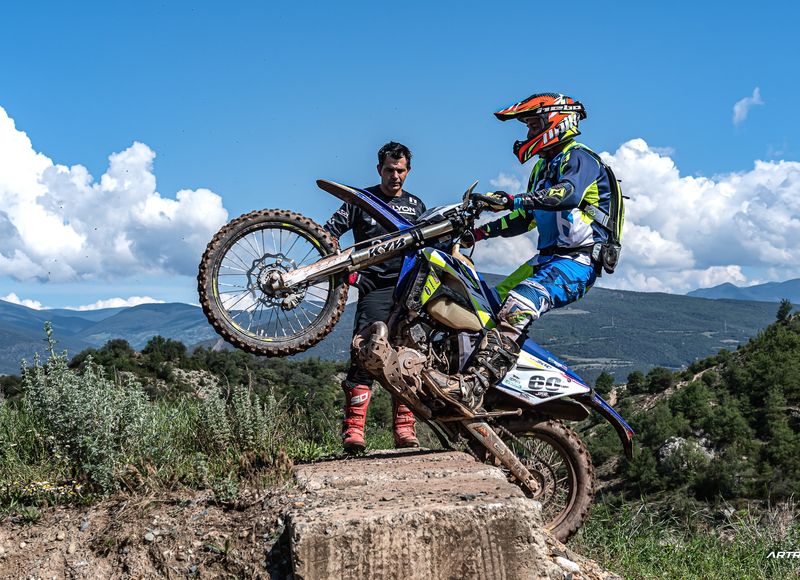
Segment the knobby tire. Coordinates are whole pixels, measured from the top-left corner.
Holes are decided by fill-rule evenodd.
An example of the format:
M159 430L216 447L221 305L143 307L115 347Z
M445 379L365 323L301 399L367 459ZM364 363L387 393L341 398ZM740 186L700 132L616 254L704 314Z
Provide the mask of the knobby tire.
M218 286L217 274L228 252L237 242L253 232L282 230L289 231L311 243L317 249L320 259L337 251L337 243L331 235L314 221L294 212L276 209L254 211L236 218L220 229L207 246L200 263L197 281L201 307L209 322L218 334L233 346L253 354L272 357L293 355L309 349L331 332L345 308L348 290L343 273L328 277L330 286L322 310L308 327L286 337L264 337L248 331L233 321L222 302Z

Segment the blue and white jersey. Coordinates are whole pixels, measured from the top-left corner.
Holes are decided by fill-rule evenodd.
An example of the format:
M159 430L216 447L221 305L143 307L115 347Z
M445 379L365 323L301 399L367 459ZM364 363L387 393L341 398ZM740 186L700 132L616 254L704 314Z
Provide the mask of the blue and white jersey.
M534 166L529 180L528 192L538 192L548 199L548 207L544 209L530 209L520 208L497 220L481 227L488 237L500 236L511 237L536 228L538 233L537 249L541 251L556 248L560 250L585 249L599 242L607 242L608 232L580 208L586 205L596 206L610 214L611 192L607 171L584 145L572 141L560 152L551 159L540 158ZM586 251L567 256L584 264L591 264L590 255ZM538 254L537 263L548 262L552 256Z

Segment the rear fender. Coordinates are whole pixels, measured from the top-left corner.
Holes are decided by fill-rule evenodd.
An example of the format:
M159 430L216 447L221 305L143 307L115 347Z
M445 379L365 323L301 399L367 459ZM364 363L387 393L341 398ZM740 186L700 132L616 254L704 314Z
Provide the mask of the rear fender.
M633 444L632 442L635 432L619 413L598 394L593 391L581 397L575 397L577 400L593 409L608 421L613 426L619 437L622 443L625 455L630 461L633 457Z

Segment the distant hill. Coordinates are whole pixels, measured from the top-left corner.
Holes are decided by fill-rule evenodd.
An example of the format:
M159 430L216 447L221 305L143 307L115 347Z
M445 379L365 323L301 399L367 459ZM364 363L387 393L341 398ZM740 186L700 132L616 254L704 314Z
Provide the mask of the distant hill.
M531 337L572 366L582 376L590 382L605 369L622 382L632 370L646 371L656 365L676 369L715 353L722 348L735 349L776 319L777 305L768 302L713 299L657 293L634 292L594 288L577 304L547 314L532 326ZM185 304L148 304L127 308L100 311L36 310L0 301L0 373L18 373L20 360L44 350L43 321L51 320L59 347L75 354L84 348L101 346L112 338L124 338L136 349L141 349L152 336L159 335L181 341L189 347L198 346L228 348L208 324L200 308ZM297 358L317 357L330 360L348 359L355 304L350 304L332 333L323 341ZM488 282L497 283L503 277L487 274Z
M800 493L800 314L787 316L769 325L734 353L721 353L696 362L675 375L655 370L615 390L608 398L615 400L615 407L630 423L636 433L636 452L632 462L617 462L619 444L612 428L604 423L583 423L584 434L603 486L610 485L634 498L653 493L667 506L676 498L679 504L689 499L718 501L722 498L734 505L743 498L769 501L775 505Z
M61 309L45 310L36 310L0 300L0 374L18 374L22 359L32 360L34 353L44 354L46 347L44 340L44 325L46 321L51 322L58 349L75 354L87 348L101 346L113 338L124 338L136 349L141 349L153 335L159 335L192 345L216 336L199 307L179 303L165 304L147 304L126 308L114 308L86 311L77 311Z
M778 303L784 299L788 299L794 304L800 304L800 278L781 282L773 282L746 287L739 287L730 283L723 284L709 288L698 289L687 293L687 296L714 299L723 299L757 301Z

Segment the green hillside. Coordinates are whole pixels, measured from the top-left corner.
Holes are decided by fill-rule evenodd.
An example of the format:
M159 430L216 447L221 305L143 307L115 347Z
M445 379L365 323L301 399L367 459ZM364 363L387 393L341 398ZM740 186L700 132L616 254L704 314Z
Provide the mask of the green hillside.
M106 493L123 489L134 496L183 487L207 490L219 502L233 502L242 485L280 485L292 460L312 460L340 453L341 392L338 385L344 367L317 359L293 360L252 357L240 351L189 350L179 342L159 337L151 340L138 352L122 339L80 353L69 361L56 353L20 377L0 377L5 398L0 405L0 511L34 519L42 506L72 502L89 503ZM796 561L765 559L770 550L792 549L800 539L799 511L790 499L799 491L800 357L800 317L789 317L784 307L776 321L739 348L699 360L677 375L662 367L631 373L626 385L613 386L613 377L602 374L599 386L637 429L635 460L623 461L618 437L595 415L579 426L595 460L599 492L590 519L570 544L627 578L782 578L797 574ZM379 388L369 409L367 438L369 448L391 447L389 397ZM437 447L436 439L421 426L422 445Z
M684 372L673 374L662 368L654 368L646 375L631 373L626 386L617 390L618 408L630 421L637 433L638 453L632 463L618 463L608 479L616 481L614 488L625 495L638 498L641 494L678 494L681 498L714 501L720 498L780 501L800 494L800 315L789 316L784 308L777 320L736 351L725 351L692 364ZM586 430L595 462L601 463L617 454L613 434L605 425Z

